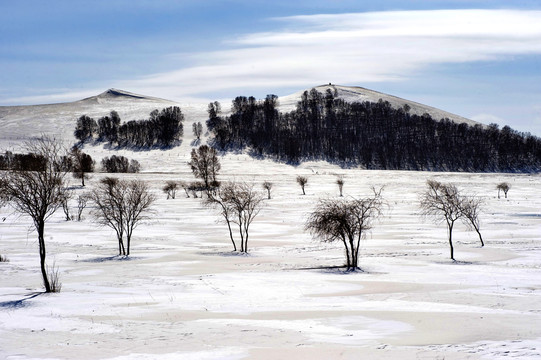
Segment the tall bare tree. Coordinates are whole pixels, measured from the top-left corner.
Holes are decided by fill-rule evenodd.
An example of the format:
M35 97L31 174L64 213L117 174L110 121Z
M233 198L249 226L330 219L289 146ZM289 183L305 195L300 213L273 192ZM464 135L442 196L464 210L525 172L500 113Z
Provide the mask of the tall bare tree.
M423 215L432 217L436 223L446 222L447 228L451 259L454 260L454 250L452 238L452 233L455 222L465 215L462 210L460 194L455 185L451 184L443 184L434 180L427 180L427 190L421 195L420 204L421 212Z
M98 187L93 191L91 196L96 206L93 215L97 221L101 224L112 228L116 233L119 246L119 255L129 256L130 252L131 238L134 230L142 220L146 219L151 207L155 200L155 196L149 192L147 185L143 182L138 180L124 181L117 178L103 178ZM126 237L126 246L124 243L124 234Z
M200 122L196 122L198 123L193 123L192 127L193 133L197 140L200 140L201 134L202 136L203 128L202 123Z
M324 242L331 242L340 241L344 246L346 257L346 264L347 270L356 271L359 267L359 256L360 242L365 237L367 232L373 227L374 223L382 214L383 208L385 204L381 195L382 189L377 190L373 189L373 195L365 198L356 198L340 200L334 199L324 199L319 201L315 209L310 215L305 224L305 229L310 232L313 236Z
M249 230L252 223L255 218L259 213L263 205L263 195L255 190L252 185L245 183L226 183L213 193L209 193L209 197L206 201L207 204L217 206L220 210L228 226L231 240L236 251L237 247L232 233L231 224L237 224L240 240L240 252L248 253Z
M305 187L308 182L308 178L304 176L297 176L296 180L297 182L301 187L303 194L304 196L305 194Z
M207 191L217 183L217 176L221 168L217 152L215 149L206 145L201 145L197 150L192 148L191 155L191 160L189 165L195 177L202 180Z
M46 262L45 223L63 203L68 190L65 185L66 170L61 166L62 158L66 152L58 141L52 138L45 136L25 144L25 149L30 153L37 154L45 159L42 169L38 171L11 171L3 172L0 176L0 198L10 204L16 212L30 216L37 232L40 258L40 268L46 293L58 291L60 285L55 277L56 272L53 268L52 276L53 282L49 279Z

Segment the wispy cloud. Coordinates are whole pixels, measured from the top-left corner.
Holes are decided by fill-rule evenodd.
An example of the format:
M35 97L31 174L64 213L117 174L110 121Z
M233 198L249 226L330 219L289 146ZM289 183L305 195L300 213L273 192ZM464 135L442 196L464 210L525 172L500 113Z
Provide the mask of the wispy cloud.
M401 80L406 79L430 65L448 63L459 63L500 59L510 55L541 54L541 11L493 10L438 10L434 11L406 11L285 17L277 19L283 28L273 32L249 34L230 41L230 50L202 53L194 57L197 65L174 71L151 75L126 83L127 86L149 89L168 88L174 96L181 97L188 94L207 94L222 90L308 86L329 81L346 84Z
M277 31L249 34L232 39L222 46L224 50L181 55L191 65L175 70L152 74L138 78L115 82L114 86L128 90L177 100L192 96L213 98L217 94L244 92L259 89L270 91L287 88L301 88L329 82L345 84L359 84L405 80L412 78L432 65L497 60L516 55L541 54L541 11L501 10L431 10L427 11L404 11L298 16L273 19L278 26Z

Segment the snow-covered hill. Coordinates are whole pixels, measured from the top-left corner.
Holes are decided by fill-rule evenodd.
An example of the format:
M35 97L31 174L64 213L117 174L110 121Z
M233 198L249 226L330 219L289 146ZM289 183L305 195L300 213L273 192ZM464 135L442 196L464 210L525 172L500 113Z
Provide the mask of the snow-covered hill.
M324 94L327 90L331 90L339 98L351 103L354 102L362 102L366 101L373 102L377 102L381 99L390 103L393 108L402 108L407 104L410 108L409 113L421 116L426 113L430 115L433 119L438 120L446 118L458 123L466 123L473 126L479 123L469 119L426 105L394 96L360 87L356 87L333 85L328 84L315 87L317 91ZM303 90L288 96L280 97L280 107L281 111L289 111L294 109L299 99L306 90Z
M180 106L185 116L185 128L190 130L193 122L200 121L204 123L207 115L207 103L189 104L181 104L168 100L136 94L118 89L109 89L101 94L74 102L41 105L21 106L0 106L0 145L3 149L10 144L16 144L31 137L43 134L47 134L62 138L67 141L72 141L75 124L77 118L84 114L96 119L109 113L113 110L117 111L123 121L138 119L146 119L152 110L172 106ZM323 85L315 88L324 94L329 88L339 97L349 102L360 101L367 101L376 102L380 99L387 101L394 107L400 108L407 104L411 107L410 113L421 115L428 112L434 119L448 118L459 123L464 122L474 126L476 122L429 106L359 87L350 87L335 85ZM284 112L293 110L305 89L296 93L279 98L279 109ZM225 113L229 111L229 104L221 104ZM186 131L185 135L189 135L190 131Z

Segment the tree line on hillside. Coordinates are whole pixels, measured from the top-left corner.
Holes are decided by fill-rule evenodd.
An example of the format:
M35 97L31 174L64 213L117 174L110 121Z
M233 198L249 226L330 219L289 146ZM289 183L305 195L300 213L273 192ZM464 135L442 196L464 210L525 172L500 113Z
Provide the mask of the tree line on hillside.
M170 147L180 140L183 135L183 127L184 115L179 107L174 106L162 109L161 111L155 110L150 113L149 119L145 120L132 120L121 124L121 119L116 111L112 111L109 115L102 117L97 121L86 115L82 115L77 121L74 136L81 142L93 141L104 142L121 147L136 147L140 148L163 147Z
M277 112L277 96L271 95L259 101L252 97L239 96L232 101L231 115L222 117L220 103L209 103L207 127L213 133L215 145L222 150L249 148L254 156L269 156L281 161L296 163L306 160L326 160L346 166L359 166L369 169L496 172L531 172L541 170L541 139L526 133L520 133L506 126L501 129L495 123L487 126L456 123L448 119L436 120L426 113L420 116L411 113L408 105L398 109L393 108L388 101L347 103L330 90L323 94L313 89L304 93L293 111L286 113Z

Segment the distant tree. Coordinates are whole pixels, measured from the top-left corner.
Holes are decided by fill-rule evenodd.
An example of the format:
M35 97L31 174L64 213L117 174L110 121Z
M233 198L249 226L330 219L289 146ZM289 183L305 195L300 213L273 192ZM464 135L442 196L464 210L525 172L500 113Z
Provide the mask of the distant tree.
M79 141L84 142L88 140L92 140L93 136L97 133L98 129L97 122L93 119L86 115L82 115L77 121L76 128L74 132L74 135Z
M90 195L88 194L81 194L83 195L79 195L77 199L77 221L81 221L82 219L82 214L88 203L88 200L90 200Z
M85 185L84 181L89 178L87 174L94 171L95 163L91 156L81 151L78 146L74 146L71 151L71 156L73 176L76 178L81 179L83 188Z
M452 233L455 222L459 219L464 216L464 214L460 196L458 189L453 184L443 184L434 180L428 180L427 185L428 189L421 195L420 205L421 211L423 215L432 217L436 223L445 222L447 226L448 234L448 239L450 247L451 259L454 260L454 251L452 239Z
M273 187L273 183L268 181L264 181L262 185L265 190L267 191L268 199L271 199L271 191Z
M189 191L189 184L185 181L180 181L179 184L180 187L185 191L187 199L188 198L190 198Z
M498 199L500 199L500 191L503 191L505 196L505 198L507 198L507 194L510 188L511 188L510 184L506 182L501 182L503 183L498 184L496 188L497 188L498 192Z
M467 197L462 197L460 203L460 207L463 217L462 219L467 226L471 229L475 230L479 237L480 242L482 247L484 244L483 239L480 230L480 223L479 216L482 210L483 203L482 199L471 196Z
M58 273L54 267L50 270L46 265L45 224L48 218L54 214L59 207L61 207L66 196L67 189L65 185L65 178L66 172L62 171L59 164L65 152L58 141L45 136L34 141L25 144L25 148L31 153L37 154L44 160L42 169L38 171L9 171L0 173L0 199L10 204L16 212L30 216L38 233L38 242L40 258L40 265L43 282L46 292L54 292L59 291L61 285L58 280Z
M69 189L67 190L66 190L63 197L62 198L62 208L65 216L65 220L70 222L71 218L69 208L69 201L73 196L73 192Z
M342 176L339 176L337 180L336 179L336 184L337 184L339 188L340 196L341 198L343 195L343 190L344 180Z
M167 198L168 200L171 196L172 199L175 199L176 193L177 188L178 190L178 183L174 181L167 181L165 186L162 188L163 192L167 194Z
M303 194L304 196L305 194L305 185L307 184L308 180L308 178L304 176L297 176L296 180L297 182L301 187Z
M217 176L221 168L220 162L215 149L206 145L202 145L197 149L192 149L191 154L191 160L189 165L195 177L199 178L203 181L205 189L208 191L211 187L213 183L217 182Z
M112 155L111 157L107 157L103 158L101 162L102 168L105 172L112 173L136 173L140 171L140 164L135 160L128 160L125 156L120 156Z
M210 193L206 202L209 205L218 207L228 226L231 239L235 252L237 248L232 234L231 223L237 224L240 238L240 252L248 253L249 230L250 226L255 218L259 213L263 205L263 196L258 192L254 190L253 186L245 183L226 183L215 192Z
M310 215L305 224L305 229L310 232L313 236L324 242L331 242L340 241L344 246L346 257L346 269L354 271L359 268L359 257L360 241L365 237L367 232L373 227L374 221L382 215L384 204L381 194L381 190L373 189L374 193L372 196L358 199L354 198L346 200L326 199L320 200L315 209Z
M192 128L194 136L198 139L196 140L200 140L200 136L201 136L203 131L203 127L201 123L202 122L196 122L198 123L193 123Z
M96 205L93 215L97 221L101 224L112 228L116 233L119 246L119 255L129 256L130 252L131 238L134 230L142 220L146 219L155 198L150 192L146 184L139 180L125 181L115 178L104 178L96 189L92 193L91 197ZM126 235L126 246L124 243L124 235Z

